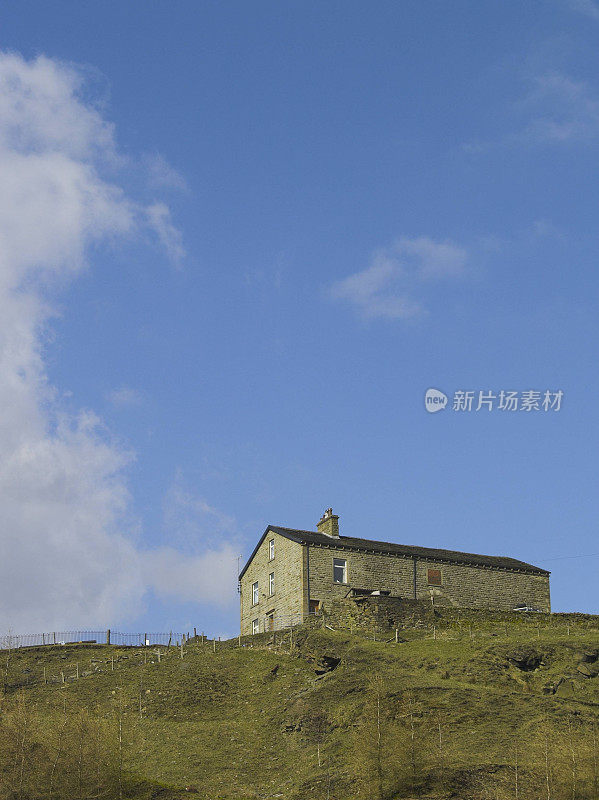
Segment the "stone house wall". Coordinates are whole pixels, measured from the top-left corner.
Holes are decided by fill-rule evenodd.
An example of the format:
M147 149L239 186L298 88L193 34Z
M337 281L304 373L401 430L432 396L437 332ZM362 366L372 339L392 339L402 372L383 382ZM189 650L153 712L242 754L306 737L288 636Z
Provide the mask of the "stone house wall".
M416 577L414 573L414 559L382 554L346 550L332 547L309 547L309 568L310 598L321 601L321 607L326 610L328 601L345 597L351 587L355 588L390 592L391 596L418 599L429 598L433 594L437 603L466 608L492 609L508 611L521 602L546 612L550 612L549 576L494 568L489 568L416 559ZM347 585L335 584L333 580L333 558L345 559L347 563ZM429 585L428 574L430 569L441 571L441 585ZM416 593L414 589L414 576L416 579Z
M326 605L326 601L335 598L340 599L346 596L351 587L374 590L378 589L390 591L393 596L413 597L413 563L412 559L385 556L380 554L358 552L335 548L332 543L331 548L309 546L309 566L310 598L319 600ZM336 557L347 561L347 585L333 583L333 561Z
M539 609L544 612L550 612L550 599L549 576L501 569L493 569L457 564L417 561L417 595L419 599L433 594L436 602L443 602L456 607L509 611L519 604L525 604ZM429 586L427 576L428 569L440 570L442 578L442 586Z
M241 635L248 635L252 633L252 623L256 618L259 623L259 632L264 632L268 625L267 614L274 612L274 625L276 629L286 627L290 624L299 624L308 605L304 574L305 549L301 545L273 532L269 531L243 576L241 583L240 614L241 618ZM255 606L252 602L252 585L256 580L259 586L259 602ZM273 595L269 595L269 575L273 571L275 576L275 590ZM272 538L275 543L275 554L273 560L269 560L269 542Z
M269 530L241 580L241 634L246 635L253 633L252 621L258 619L260 633L271 625L276 629L298 624L308 617L309 606L308 599L319 601L321 611L329 612L332 603L346 597L351 588L387 592L392 596L408 599L429 600L433 595L435 604L463 608L509 611L519 604L525 604L550 613L549 576L503 569L472 566L407 557L343 549L335 546L335 540L331 538L331 546L303 545ZM336 584L333 579L333 558L343 558L347 564L347 584ZM441 583L437 586L429 583L429 570L438 570ZM252 585L257 580L259 585L259 603L252 605ZM275 593L269 597L269 575L273 571L275 575ZM272 538L275 542L275 558L269 561L269 542ZM266 617L274 612L272 622Z

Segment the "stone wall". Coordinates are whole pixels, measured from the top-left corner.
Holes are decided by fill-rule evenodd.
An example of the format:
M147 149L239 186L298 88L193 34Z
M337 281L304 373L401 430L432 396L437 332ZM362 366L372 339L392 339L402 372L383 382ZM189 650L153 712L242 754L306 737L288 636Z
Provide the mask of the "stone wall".
M330 548L309 546L309 566L310 598L321 600L326 606L326 601L335 598L339 599L345 597L351 587L374 590L378 589L390 591L393 596L413 597L413 559L393 557L372 553L365 553L345 550L331 546ZM333 558L344 558L347 563L347 584L334 584L333 579Z
M535 624L548 625L552 619L566 624L586 626L597 625L598 617L579 615L562 615L530 614L511 611L489 610L438 605L435 599L418 600L381 596L364 596L331 601L319 617L314 620L315 625L327 625L336 629L363 630L370 634L374 632L393 635L395 629L431 630L436 624L440 630L452 629L465 633L470 628L478 632L487 630L488 635L494 636L508 624L514 631L520 626Z
M419 562L417 564L417 596L421 598L433 594L436 602L459 607L509 611L519 604L525 604L539 609L544 612L550 612L549 576L543 575L438 562ZM442 586L429 586L427 578L428 569L437 569L441 571Z
M509 611L519 604L526 604L545 612L550 612L549 577L544 575L432 561L416 560L414 577L414 559L382 554L345 550L332 547L309 547L309 578L311 599L320 600L323 610L331 600L344 598L352 588L387 591L393 596L414 599L426 599L433 595L437 603L458 607L502 610ZM345 558L347 565L347 584L335 584L333 580L333 558ZM440 571L441 585L429 585L428 573L431 569Z
M394 597L376 596L331 600L322 614L322 622L336 627L353 630L363 629L369 632L378 631L386 631L405 627L410 629L427 628L434 623L434 612L430 601L413 600Z

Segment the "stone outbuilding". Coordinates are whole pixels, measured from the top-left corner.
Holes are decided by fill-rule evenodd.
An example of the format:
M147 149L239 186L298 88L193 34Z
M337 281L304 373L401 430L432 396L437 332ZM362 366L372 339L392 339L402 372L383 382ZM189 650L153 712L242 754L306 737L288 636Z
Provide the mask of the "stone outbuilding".
M328 508L317 525L317 532L269 525L266 529L239 576L241 633L245 635L283 628L303 622L312 614L330 609L334 601L355 596L376 594L409 599L432 599L434 603L457 607L509 611L521 606L550 613L549 571L511 557L483 555L342 536L339 532L339 517Z

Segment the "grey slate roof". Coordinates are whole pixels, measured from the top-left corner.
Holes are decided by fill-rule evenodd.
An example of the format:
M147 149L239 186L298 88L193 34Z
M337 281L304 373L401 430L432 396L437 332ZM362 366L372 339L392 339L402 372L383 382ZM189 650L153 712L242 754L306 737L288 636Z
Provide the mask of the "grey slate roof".
M333 537L316 532L269 525L257 545L240 574L238 579L242 577L268 532L274 532L300 544L374 552L402 557L462 564L495 569L503 569L542 575L550 575L549 571L522 561L507 557L482 555L449 550L398 544L345 536Z

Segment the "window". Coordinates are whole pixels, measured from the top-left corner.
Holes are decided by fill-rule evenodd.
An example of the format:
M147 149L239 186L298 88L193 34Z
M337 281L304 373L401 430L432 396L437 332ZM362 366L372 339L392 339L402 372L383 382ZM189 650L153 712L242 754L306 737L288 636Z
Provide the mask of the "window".
M252 634L255 635L259 633L259 620L255 618L252 622Z
M347 564L345 559L333 558L333 577L334 583L338 583L343 584L347 583Z
M269 560L273 560L274 558L274 551L275 543L273 538L269 542Z
M254 605L258 604L259 600L259 586L258 582L256 582L252 584L252 605Z
M309 611L311 614L315 614L319 612L320 610L320 600L310 599L309 602Z
M428 569L428 584L435 586L442 586L442 577L441 570L437 569Z
M272 572L269 575L269 595L271 596L274 594L275 590L275 574L276 573Z
M275 625L274 610L266 614L266 622L265 631L274 631Z

